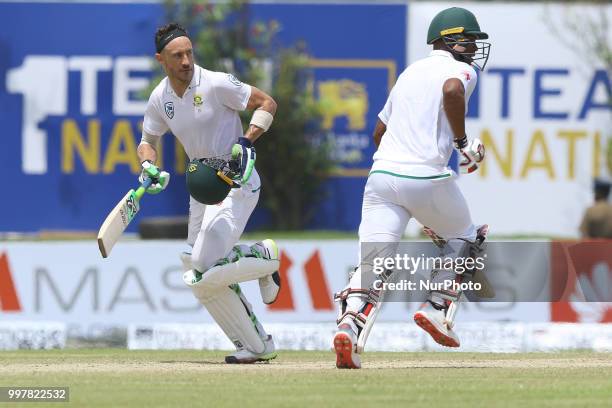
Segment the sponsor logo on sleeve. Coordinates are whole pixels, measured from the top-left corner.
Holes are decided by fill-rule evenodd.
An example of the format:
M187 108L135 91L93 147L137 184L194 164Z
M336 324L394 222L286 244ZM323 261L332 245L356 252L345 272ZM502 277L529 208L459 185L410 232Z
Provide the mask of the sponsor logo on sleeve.
M234 75L230 74L228 74L228 80L233 84L238 87L240 87L244 84L242 82L237 79Z

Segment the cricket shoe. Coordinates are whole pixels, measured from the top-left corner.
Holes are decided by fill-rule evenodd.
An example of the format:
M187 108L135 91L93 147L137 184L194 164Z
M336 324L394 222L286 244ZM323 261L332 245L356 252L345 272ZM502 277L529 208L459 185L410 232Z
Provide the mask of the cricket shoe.
M414 315L414 320L417 325L430 334L433 339L439 344L448 347L459 347L460 343L459 339L455 332L446 324L445 309L443 308L438 309L432 302L428 300L421 307Z
M271 335L267 335L269 336L264 341L265 348L263 353L254 353L248 350L243 348L239 349L234 353L230 355L225 357L225 362L228 364L252 364L258 362L268 362L273 359L277 357L277 353L275 351L275 346Z
M338 331L333 338L333 346L336 353L336 367L340 369L357 369L361 368L361 363L360 356L355 351L356 347L357 337L350 326L347 324L341 324Z
M266 304L271 304L275 302L280 291L281 285L280 273L276 271L271 274L258 279L262 301ZM276 243L271 239L266 239L251 246L253 252L257 252L263 259L279 260L279 252Z

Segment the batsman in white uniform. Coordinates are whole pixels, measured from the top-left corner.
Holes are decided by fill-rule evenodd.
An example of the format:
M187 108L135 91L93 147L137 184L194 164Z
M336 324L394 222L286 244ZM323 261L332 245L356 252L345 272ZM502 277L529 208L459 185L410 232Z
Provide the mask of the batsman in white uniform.
M273 240L265 240L252 246L236 245L258 200L261 181L254 167L255 151L253 144L271 125L277 106L272 98L257 88L241 82L229 74L210 71L194 64L192 44L184 28L174 22L159 28L155 35L156 57L167 75L151 93L144 116L142 140L138 148L138 155L143 167L142 177L151 177L154 181L146 192L155 194L165 189L169 181L169 174L155 167L157 155L156 146L161 136L169 130L178 138L191 161L235 154L241 163L239 176L240 188L233 188L224 200L216 205L205 205L191 197L188 237L192 252L181 255L186 271L183 278L197 298L236 347L236 352L225 358L227 363L249 363L268 360L276 356L272 339L265 331L253 313L251 306L240 291L239 282L258 279L263 302L272 303L276 298L280 288L278 251ZM244 134L238 111L255 110L248 129Z
M360 355L379 308L382 294L362 285L363 274L372 261L364 251L364 243L382 243L392 250L400 240L410 219L414 218L437 234L438 238L460 251L462 246L476 243L485 230L476 228L472 221L466 202L455 182L456 175L448 165L454 145L461 157L460 168L465 174L474 171L484 156L484 149L478 138L469 143L465 131L465 118L468 101L477 81L477 69L482 70L487 61L490 44L477 40L489 38L487 34L481 31L475 16L467 10L455 7L441 11L430 23L427 42L434 47L429 56L410 65L399 77L378 117L373 139L378 148L373 158L374 162L365 187L359 236L361 246L359 264L348 285L335 299L340 302L338 330L333 339L337 368L361 368ZM459 347L459 340L447 321L449 304L459 299L447 293L430 292L428 300L415 315L415 321L439 343L447 346Z

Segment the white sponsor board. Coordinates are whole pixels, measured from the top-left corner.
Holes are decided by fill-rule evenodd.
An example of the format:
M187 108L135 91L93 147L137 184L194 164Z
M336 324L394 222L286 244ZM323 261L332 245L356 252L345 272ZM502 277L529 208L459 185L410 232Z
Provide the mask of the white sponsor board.
M532 351L553 351L573 349L591 349L597 351L612 351L612 324L584 323L556 323L554 324L531 324L526 341Z
M585 349L597 351L612 351L612 324L598 324L528 323L470 322L459 325L456 330L461 342L461 348L447 348L436 344L429 335L412 323L398 322L377 322L368 339L365 351L402 351L407 352L430 351L453 352L503 352L507 353L540 351L549 352L564 350ZM128 349L164 349L233 350L234 346L225 336L219 328L212 324L193 325L165 324L143 324L128 326ZM332 338L336 328L333 323L312 323L296 324L278 323L268 325L268 332L273 335L277 350L332 350Z
M119 242L108 259L102 259L95 242L69 242L46 243L0 243L0 315L3 321L43 320L65 322L68 326L69 334L91 337L101 334L107 327L126 326L131 323L212 323L210 316L199 304L182 281L182 271L178 255L185 247L178 241L145 241ZM348 273L355 263L358 243L351 241L279 241L282 257L281 267L283 271L285 292L271 308L262 303L256 282L241 284L243 291L251 302L260 321L264 324L298 322L334 322L337 317L336 305L333 301L333 292L341 290L346 285ZM458 322L494 320L536 322L549 321L549 306L545 303L466 303L461 306L458 316ZM380 321L410 321L418 303L388 303L379 314ZM521 270L528 267L509 257L503 261Z
M468 201L475 223L489 223L493 234L545 234L557 236L577 236L579 224L584 210L592 201L592 179L596 176L608 177L612 158L612 117L610 73L596 57L583 37L594 38L588 27L590 20L597 26L605 19L612 22L612 7L609 3L600 5L581 5L462 2L459 6L467 8L475 14L483 31L487 32L492 45L488 64L479 76L479 91L472 96L466 130L469 137L480 137L485 143L487 154L484 166L476 173L460 178L459 184ZM408 54L409 63L428 55L431 47L425 43L430 20L440 11L455 4L435 2L412 2L409 9ZM572 35L569 29L571 20L584 31ZM525 28L519 35L526 41L517 41L517 24ZM606 40L612 41L609 29Z
M36 321L21 321L17 322L0 322L0 350L35 349L51 349L64 348L66 344L67 334L67 329L66 324L60 322Z

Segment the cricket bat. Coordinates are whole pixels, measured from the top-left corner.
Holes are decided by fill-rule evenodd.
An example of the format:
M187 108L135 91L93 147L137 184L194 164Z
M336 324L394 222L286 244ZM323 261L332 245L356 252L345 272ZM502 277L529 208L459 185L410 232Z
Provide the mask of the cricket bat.
M140 209L139 202L146 190L152 183L151 179L147 178L136 190L132 189L128 191L126 195L121 199L112 211L108 214L99 231L97 238L98 244L102 257L107 258L113 247L129 224L134 218Z

